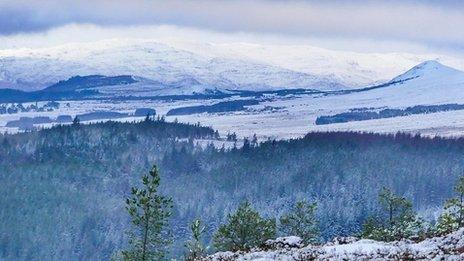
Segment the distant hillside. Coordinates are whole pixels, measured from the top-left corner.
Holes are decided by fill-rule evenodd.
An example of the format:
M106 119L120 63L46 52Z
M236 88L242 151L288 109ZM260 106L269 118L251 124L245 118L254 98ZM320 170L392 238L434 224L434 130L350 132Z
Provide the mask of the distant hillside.
M88 75L95 74L112 76L119 75L135 75L168 85L180 83L186 88L194 81L197 87L206 88L217 87L221 89L246 89L255 91L299 88L325 90L351 89L383 82L423 61L435 59L457 68L464 69L464 63L462 59L437 54L423 55L407 53L382 53L350 52L338 50L330 50L304 44L285 45L281 44L263 44L242 42L218 44L206 42L171 42L160 39L114 39L91 42L75 43L45 48L0 50L0 88L12 88L24 90L38 90L61 80L67 79L75 75ZM188 84L181 83L178 79L190 79Z
M213 56L201 54L154 41L120 40L114 41L106 41L91 43L77 43L66 46L60 46L44 49L32 50L26 54L19 50L0 51L0 86L24 90L36 90L77 75L90 75L94 74L111 76L124 75L136 75L174 88L178 92L170 94L184 94L192 88L196 91L207 89L216 89L251 90L256 91L299 88L325 90L340 89L346 87L341 81L330 75L316 75L309 72L294 70L260 61L237 57Z
M71 92L80 90L84 90L95 87L106 86L122 85L131 84L137 82L132 76L120 75L122 76L110 76L110 77L99 75L91 75L87 76L76 76L72 77L67 80L60 81L46 88L41 92Z
M61 81L43 89L44 90L33 91L29 92L11 89L0 89L0 102L23 102L70 99L79 99L86 98L97 95L98 93L94 88L105 86L128 85L138 82L131 76L127 76L123 75L119 76L112 76L90 75L88 76L75 76L65 80Z

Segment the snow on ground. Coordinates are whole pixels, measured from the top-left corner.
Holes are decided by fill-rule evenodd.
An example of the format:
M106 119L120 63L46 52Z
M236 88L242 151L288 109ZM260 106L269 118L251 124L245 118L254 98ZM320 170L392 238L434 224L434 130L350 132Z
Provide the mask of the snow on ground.
M434 61L430 61L421 64L394 79L404 81L381 88L365 91L334 95L310 94L281 96L275 95L268 95L257 105L249 106L246 110L226 113L206 113L165 117L169 121L179 120L181 122L197 123L217 129L223 137L229 132L236 132L239 137L250 137L256 133L260 139L274 138L279 139L300 137L311 131L356 131L386 133L407 132L433 136L462 136L464 132L464 110L450 111L426 114L418 114L398 117L322 125L315 125L316 117L331 115L345 112L355 108L374 108L378 109L391 108L403 109L407 107L417 105L464 104L464 72L442 65ZM240 99L251 99L244 97L229 97L224 99L164 101L160 100L110 100L60 101L60 109L52 112L6 114L0 115L0 132L11 132L16 130L4 127L7 122L22 117L47 116L53 119L60 115L73 115L96 111L112 111L132 113L138 108L155 108L158 115L164 115L171 109L181 107L200 105L209 105L219 102ZM122 120L135 120L131 116Z
M399 117L323 125L315 125L315 121L318 116L336 114L358 106L355 102L351 103L340 102L338 97L318 97L307 96L288 99L278 99L255 106L250 106L248 110L228 113L207 113L179 116L169 116L165 118L169 121L179 120L181 122L198 123L216 128L223 137L229 132L235 132L241 137L250 137L255 133L262 139L272 138L279 139L300 137L311 131L359 131L385 133L395 133L399 131L415 133L421 133L425 135L458 136L464 135L464 110L442 112L427 114L419 114ZM22 117L48 116L53 119L60 115L73 115L94 111L114 111L132 113L138 108L154 108L159 115L164 115L172 108L215 103L219 100L210 100L178 101L174 102L146 100L128 101L107 101L92 100L88 101L76 101L62 102L59 110L51 112L32 112L0 115L0 132L14 132L16 130L4 127L8 121L16 120ZM265 106L272 106L278 109L274 111L260 111ZM128 117L118 120L125 120L130 121L141 118ZM69 107L65 106L69 102Z
M449 234L445 236L432 238L416 243L409 241L397 241L388 243L365 239L357 240L352 238L345 242L330 242L323 245L309 245L303 248L297 241L294 236L286 242L286 238L280 238L276 240L268 241L262 249L257 249L247 253L220 252L205 258L205 260L220 261L236 260L241 261L258 260L262 261L273 260L291 261L302 260L464 260L464 227L460 230ZM282 243L276 245L276 241Z

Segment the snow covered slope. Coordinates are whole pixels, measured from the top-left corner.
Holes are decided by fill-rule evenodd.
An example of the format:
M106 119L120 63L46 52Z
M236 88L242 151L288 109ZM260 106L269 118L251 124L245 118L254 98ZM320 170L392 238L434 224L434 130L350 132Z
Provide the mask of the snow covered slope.
M211 57L175 48L161 43L146 41L141 42L129 40L107 40L102 42L71 44L50 48L33 50L29 49L0 51L0 87L6 88L39 89L56 82L77 75L93 75L97 74L109 76L122 75L130 75L139 76L153 80L165 85L179 85L186 88L201 89L232 89L267 90L289 88L324 89L340 89L345 87L335 80L327 77L313 75L309 73L295 71L273 65L235 58Z
M442 237L437 237L429 239L416 243L409 241L397 241L388 243L371 240L350 238L345 242L339 242L339 240L320 246L316 246L310 245L302 248L293 236L290 244L286 242L270 249L257 250L246 253L223 252L215 254L203 259L213 261L230 261L234 260L245 261L258 260L262 261L273 260L299 261L308 260L464 260L464 229L459 230ZM281 238L275 241L283 241L288 238Z
M360 87L386 81L403 71L425 60L436 59L455 67L464 69L464 61L450 57L438 55L422 55L391 53L380 54L376 53L359 53L329 50L306 45L270 45L243 43L217 43L168 41L140 39L114 39L95 42L69 44L47 48L0 50L0 88L16 88L26 90L36 90L76 75L132 75L146 78L168 86L179 86L179 92L184 87L195 90L210 89L233 89L264 90L290 88L303 88L325 90Z
M296 71L332 78L351 88L358 88L362 86L371 85L384 82L405 71L415 65L427 60L436 59L448 65L464 70L464 60L436 54L426 54L422 55L405 53L364 53L335 50L331 50L307 45L268 45L244 43L227 43L225 44L176 44L181 48L204 54L232 57L266 63Z
M429 60L431 61L426 61L413 67L413 68L391 80L394 82L416 80L417 82L418 78L422 82L427 81L431 84L435 84L438 82L447 82L451 80L455 80L456 76L458 77L462 77L463 72L453 68L444 65L434 60Z
M382 87L340 96L339 98L344 100L348 103L355 99L359 107L405 107L419 105L457 103L464 104L464 72L444 65L434 60L430 60L415 66L406 72L394 78Z

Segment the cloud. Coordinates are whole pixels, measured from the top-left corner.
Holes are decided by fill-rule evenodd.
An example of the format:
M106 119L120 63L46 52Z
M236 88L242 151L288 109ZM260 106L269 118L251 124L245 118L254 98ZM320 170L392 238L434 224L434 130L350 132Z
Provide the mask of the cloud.
M189 1L171 0L167 1L147 0L83 0L79 1L61 0L36 1L32 0L5 0L0 3L0 33L5 35L29 32L38 32L72 23L84 23L105 26L117 26L172 25L184 27L190 27L227 33L239 32L265 34L277 34L295 37L358 38L381 40L417 42L419 43L456 48L461 48L464 41L464 5L459 1L376 1L310 1L244 0L229 1L223 0L203 0Z

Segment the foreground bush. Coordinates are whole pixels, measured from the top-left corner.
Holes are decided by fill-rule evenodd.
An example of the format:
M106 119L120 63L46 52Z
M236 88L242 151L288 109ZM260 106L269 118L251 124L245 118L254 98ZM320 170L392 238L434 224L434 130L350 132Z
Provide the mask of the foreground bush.
M214 247L220 251L247 251L253 248L263 245L266 240L274 238L276 233L276 224L275 219L265 219L261 217L259 213L252 208L250 203L246 201L239 206L236 213L228 215L226 224L221 225L213 238Z
M305 200L301 200L303 201L298 201L290 213L281 216L280 221L280 229L284 235L297 236L301 238L304 244L308 244L317 242L319 234L318 223L315 214L317 207L317 203L310 203Z
M446 201L444 208L444 212L442 214L439 218L436 228L436 234L441 235L446 234L456 230L464 226L464 176L461 176L454 188L456 196Z
M390 189L384 187L379 193L379 203L384 211L384 215L375 217L369 217L363 225L362 237L387 242L391 241L417 237L424 233L423 222L412 209L412 202L403 197L395 195Z

